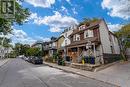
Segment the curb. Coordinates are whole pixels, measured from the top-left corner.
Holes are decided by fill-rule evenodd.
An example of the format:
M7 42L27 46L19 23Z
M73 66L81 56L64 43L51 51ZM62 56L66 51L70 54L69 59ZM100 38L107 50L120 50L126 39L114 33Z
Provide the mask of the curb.
M60 70L64 70L62 71L66 72L78 75L89 78L95 80L106 83L112 85L114 85L116 87L120 87L120 86L107 82L101 80L91 77L78 73L71 71L70 71L56 67L52 65L48 64L44 62L42 62L50 67L55 68Z

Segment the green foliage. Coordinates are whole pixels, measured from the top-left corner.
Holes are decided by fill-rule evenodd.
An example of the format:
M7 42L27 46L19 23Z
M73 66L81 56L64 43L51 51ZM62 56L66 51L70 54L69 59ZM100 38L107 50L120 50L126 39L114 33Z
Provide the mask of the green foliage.
M126 54L126 48L129 47L130 47L130 23L125 25L118 31L114 33L117 35L120 45L122 58L123 60L127 60L126 56L125 52Z
M57 61L59 57L60 57L58 52L56 53L54 53L53 56L53 60L56 61Z
M12 58L16 58L16 54L15 51L13 51L7 55L9 56L7 57Z
M101 19L96 18L84 18L82 22L79 23L79 26L84 25L85 25L89 26L91 22L92 23L100 20Z
M23 55L27 56L26 52L30 47L30 45L26 44L25 45L18 43L16 43L14 49L17 56L19 55Z
M2 45L2 39L3 41L3 46L6 47L12 47L12 45L8 44L12 41L10 39L6 38L5 37L4 41L2 37L0 37L0 45Z
M40 49L38 48L29 48L26 52L27 56L39 56Z
M126 42L126 47L129 48L130 48L130 41L128 42Z
M10 27L13 26L15 24L21 25L26 22L24 21L29 17L30 13L28 8L23 8L17 1L15 4L15 18L13 19L0 18L0 33L3 33L1 34L6 35L11 34L13 29ZM8 40L7 38L4 42L5 45L5 42L7 46L7 42L11 42L6 40ZM1 39L3 38L2 36Z
M126 37L126 38L130 37L130 24L127 24L123 26L119 31L115 32L115 33L119 38L123 38Z

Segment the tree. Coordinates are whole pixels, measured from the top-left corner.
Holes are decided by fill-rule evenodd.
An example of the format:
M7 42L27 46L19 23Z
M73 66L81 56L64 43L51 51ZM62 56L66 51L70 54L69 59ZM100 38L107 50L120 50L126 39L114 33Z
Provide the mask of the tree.
M29 48L26 52L27 55L30 56L41 56L39 55L40 49L38 48Z
M126 53L126 48L130 47L130 24L127 24L125 25L118 31L114 33L117 35L120 45L121 53L123 60L127 60Z
M5 47L12 47L12 45L8 43L12 42L11 41L10 39L6 38L5 37L4 41L2 37L0 37L0 42L1 40L0 45L3 45Z
M26 44L25 45L18 43L16 43L15 46L14 50L15 50L17 57L19 55L23 55L27 56L26 52L29 48L30 50L30 45Z
M15 2L15 18L13 19L0 18L0 34L5 35L3 36L10 34L13 29L10 27L13 26L15 24L21 25L26 22L25 20L29 17L30 13L28 8L24 8L17 2ZM5 38L6 37L2 37L4 41Z

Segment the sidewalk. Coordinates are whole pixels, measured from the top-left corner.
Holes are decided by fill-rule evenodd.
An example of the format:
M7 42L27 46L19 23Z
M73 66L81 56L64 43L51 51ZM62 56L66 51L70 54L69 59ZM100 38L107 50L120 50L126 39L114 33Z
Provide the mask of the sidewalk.
M9 59L0 59L0 67L9 61L11 59L7 58Z
M46 64L52 67L60 69L65 71L68 72L76 74L87 77L98 80L108 83L112 84L117 85L117 87L119 86L124 87L130 87L130 62L129 62L126 64L119 63L112 66L101 71L97 72L93 72L81 70L65 66L60 66L56 64L44 62L44 64Z

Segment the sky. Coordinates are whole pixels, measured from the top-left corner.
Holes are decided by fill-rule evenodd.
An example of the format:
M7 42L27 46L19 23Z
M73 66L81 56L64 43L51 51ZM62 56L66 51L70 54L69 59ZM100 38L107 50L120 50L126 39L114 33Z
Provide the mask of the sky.
M11 26L14 28L13 33L15 35L10 35L13 44L19 42L25 44L30 44L30 45L37 41L49 41L52 36L58 37L62 31L66 28L71 26L77 24L83 20L83 18L87 17L92 18L94 17L104 19L108 25L110 31L116 31L120 29L123 25L129 22L130 22L130 0L24 0L24 2L18 2L25 8L29 8L29 9L31 13L30 17L25 21L29 21L20 26L18 25Z

